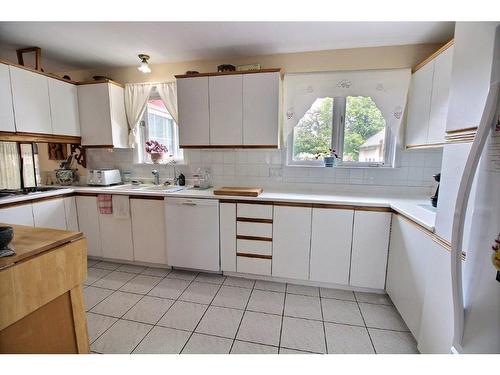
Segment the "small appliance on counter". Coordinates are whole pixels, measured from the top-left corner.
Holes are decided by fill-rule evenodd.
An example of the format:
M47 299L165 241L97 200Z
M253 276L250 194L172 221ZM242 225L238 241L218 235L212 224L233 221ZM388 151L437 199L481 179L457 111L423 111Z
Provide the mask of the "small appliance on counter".
M433 175L433 177L438 184L435 194L430 198L431 200L431 204L433 207L437 207L437 206L439 191L440 173Z
M193 177L193 186L195 189L199 189L203 190L212 187L212 183L210 174L208 169L206 169L198 168L197 172L193 174L192 179Z
M122 183L121 175L119 169L93 169L88 172L87 178L87 185L106 186Z

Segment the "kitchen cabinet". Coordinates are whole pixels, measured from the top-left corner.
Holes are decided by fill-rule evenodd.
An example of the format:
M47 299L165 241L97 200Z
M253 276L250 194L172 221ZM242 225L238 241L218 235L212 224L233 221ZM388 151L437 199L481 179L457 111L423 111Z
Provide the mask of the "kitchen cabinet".
M349 281L349 272L351 257L352 234L354 211L345 209L314 208L312 214L311 256L310 263L310 280L320 282L325 282L348 285Z
M130 215L126 218L118 218L113 214L105 214L99 213L99 223L102 251L102 256L105 258L133 261L134 259L134 247L132 235L132 225Z
M84 234L87 240L87 251L89 256L102 257L103 255L101 242L98 206L96 196L76 196L76 202L79 228Z
M73 195L72 197L67 197L63 198L64 204L66 223L67 230L74 231L79 231L79 228L77 214L76 199Z
M163 199L159 200L153 199L130 199L130 204L132 223L133 253L135 261L167 265L167 256L165 230L164 204Z
M25 225L30 226L34 226L32 207L30 203L28 204L24 204L3 208L0 207L0 223L9 224Z
M311 223L312 207L306 207L280 206L274 205L273 228L273 244L272 267L272 276L305 280L309 280L309 264L311 229Z
M278 147L279 123L280 97L280 72L269 72L271 73L251 74L243 75L243 145L266 145Z
M12 96L10 74L10 69L8 65L0 63L0 131L11 132L15 132L15 126Z
M178 111L179 125L179 142L181 149L185 146L210 145L209 96L209 77L194 77L192 78L185 78L177 80Z
M33 202L32 205L34 224L35 227L42 227L56 229L67 230L66 215L65 206L63 198L58 198L54 199L51 199Z
M181 147L201 148L206 147L224 147L233 146L234 148L259 147L278 148L280 97L280 71L276 69L270 69L261 71L249 72L219 73L201 74L197 76L177 76L177 85L179 120L179 135Z
M391 212L363 211L355 210L354 219L350 276L350 285L352 286L379 289L385 289L385 281L391 218Z
M124 95L124 88L117 84L111 81L109 82L84 84L78 86L78 102L79 118L82 138L81 143L84 146L105 146L117 148L128 148L128 125L125 112Z
M221 267L222 271L236 272L236 203L220 203L219 207L220 217L220 245Z
M219 76L209 77L209 111L210 145L239 145L243 144L243 112L242 108L243 94L243 80L242 75L229 75L225 76Z
M39 133L46 134L53 134L51 120L50 105L48 91L48 79L46 76L29 71L18 67L10 66L12 94L15 117L16 127L17 132Z
M435 58L427 62L412 75L410 88L408 98L408 114L406 128L406 146L410 148L426 146L442 146L444 142L448 109L448 103L453 55L453 46L451 41L449 44L445 45Z
M73 84L54 79L48 78L48 85L50 104L51 121L53 134L75 136L80 136L80 128L78 108L77 86Z

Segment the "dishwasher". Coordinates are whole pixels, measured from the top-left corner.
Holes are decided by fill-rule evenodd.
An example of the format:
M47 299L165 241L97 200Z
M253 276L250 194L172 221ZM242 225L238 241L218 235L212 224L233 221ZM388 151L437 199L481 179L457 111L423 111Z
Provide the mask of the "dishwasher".
M219 207L218 200L206 199L172 198L165 198L165 214L167 253L167 261L170 266L192 269L215 271L220 271L219 232Z

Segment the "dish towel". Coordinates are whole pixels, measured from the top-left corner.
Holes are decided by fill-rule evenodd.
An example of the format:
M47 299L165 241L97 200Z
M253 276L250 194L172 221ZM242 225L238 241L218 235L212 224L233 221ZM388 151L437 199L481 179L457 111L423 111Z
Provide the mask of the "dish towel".
M100 194L97 196L99 212L102 214L112 214L113 210L112 195L108 194Z
M129 197L125 195L112 195L112 197L113 217L116 219L128 219L130 216L130 214Z

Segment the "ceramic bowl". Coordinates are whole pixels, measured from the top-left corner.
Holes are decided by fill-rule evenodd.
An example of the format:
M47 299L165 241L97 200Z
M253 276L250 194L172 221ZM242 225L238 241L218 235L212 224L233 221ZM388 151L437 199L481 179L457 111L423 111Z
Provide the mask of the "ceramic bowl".
M14 232L12 227L8 226L0 226L0 249L5 249L10 242L11 242L14 236Z

